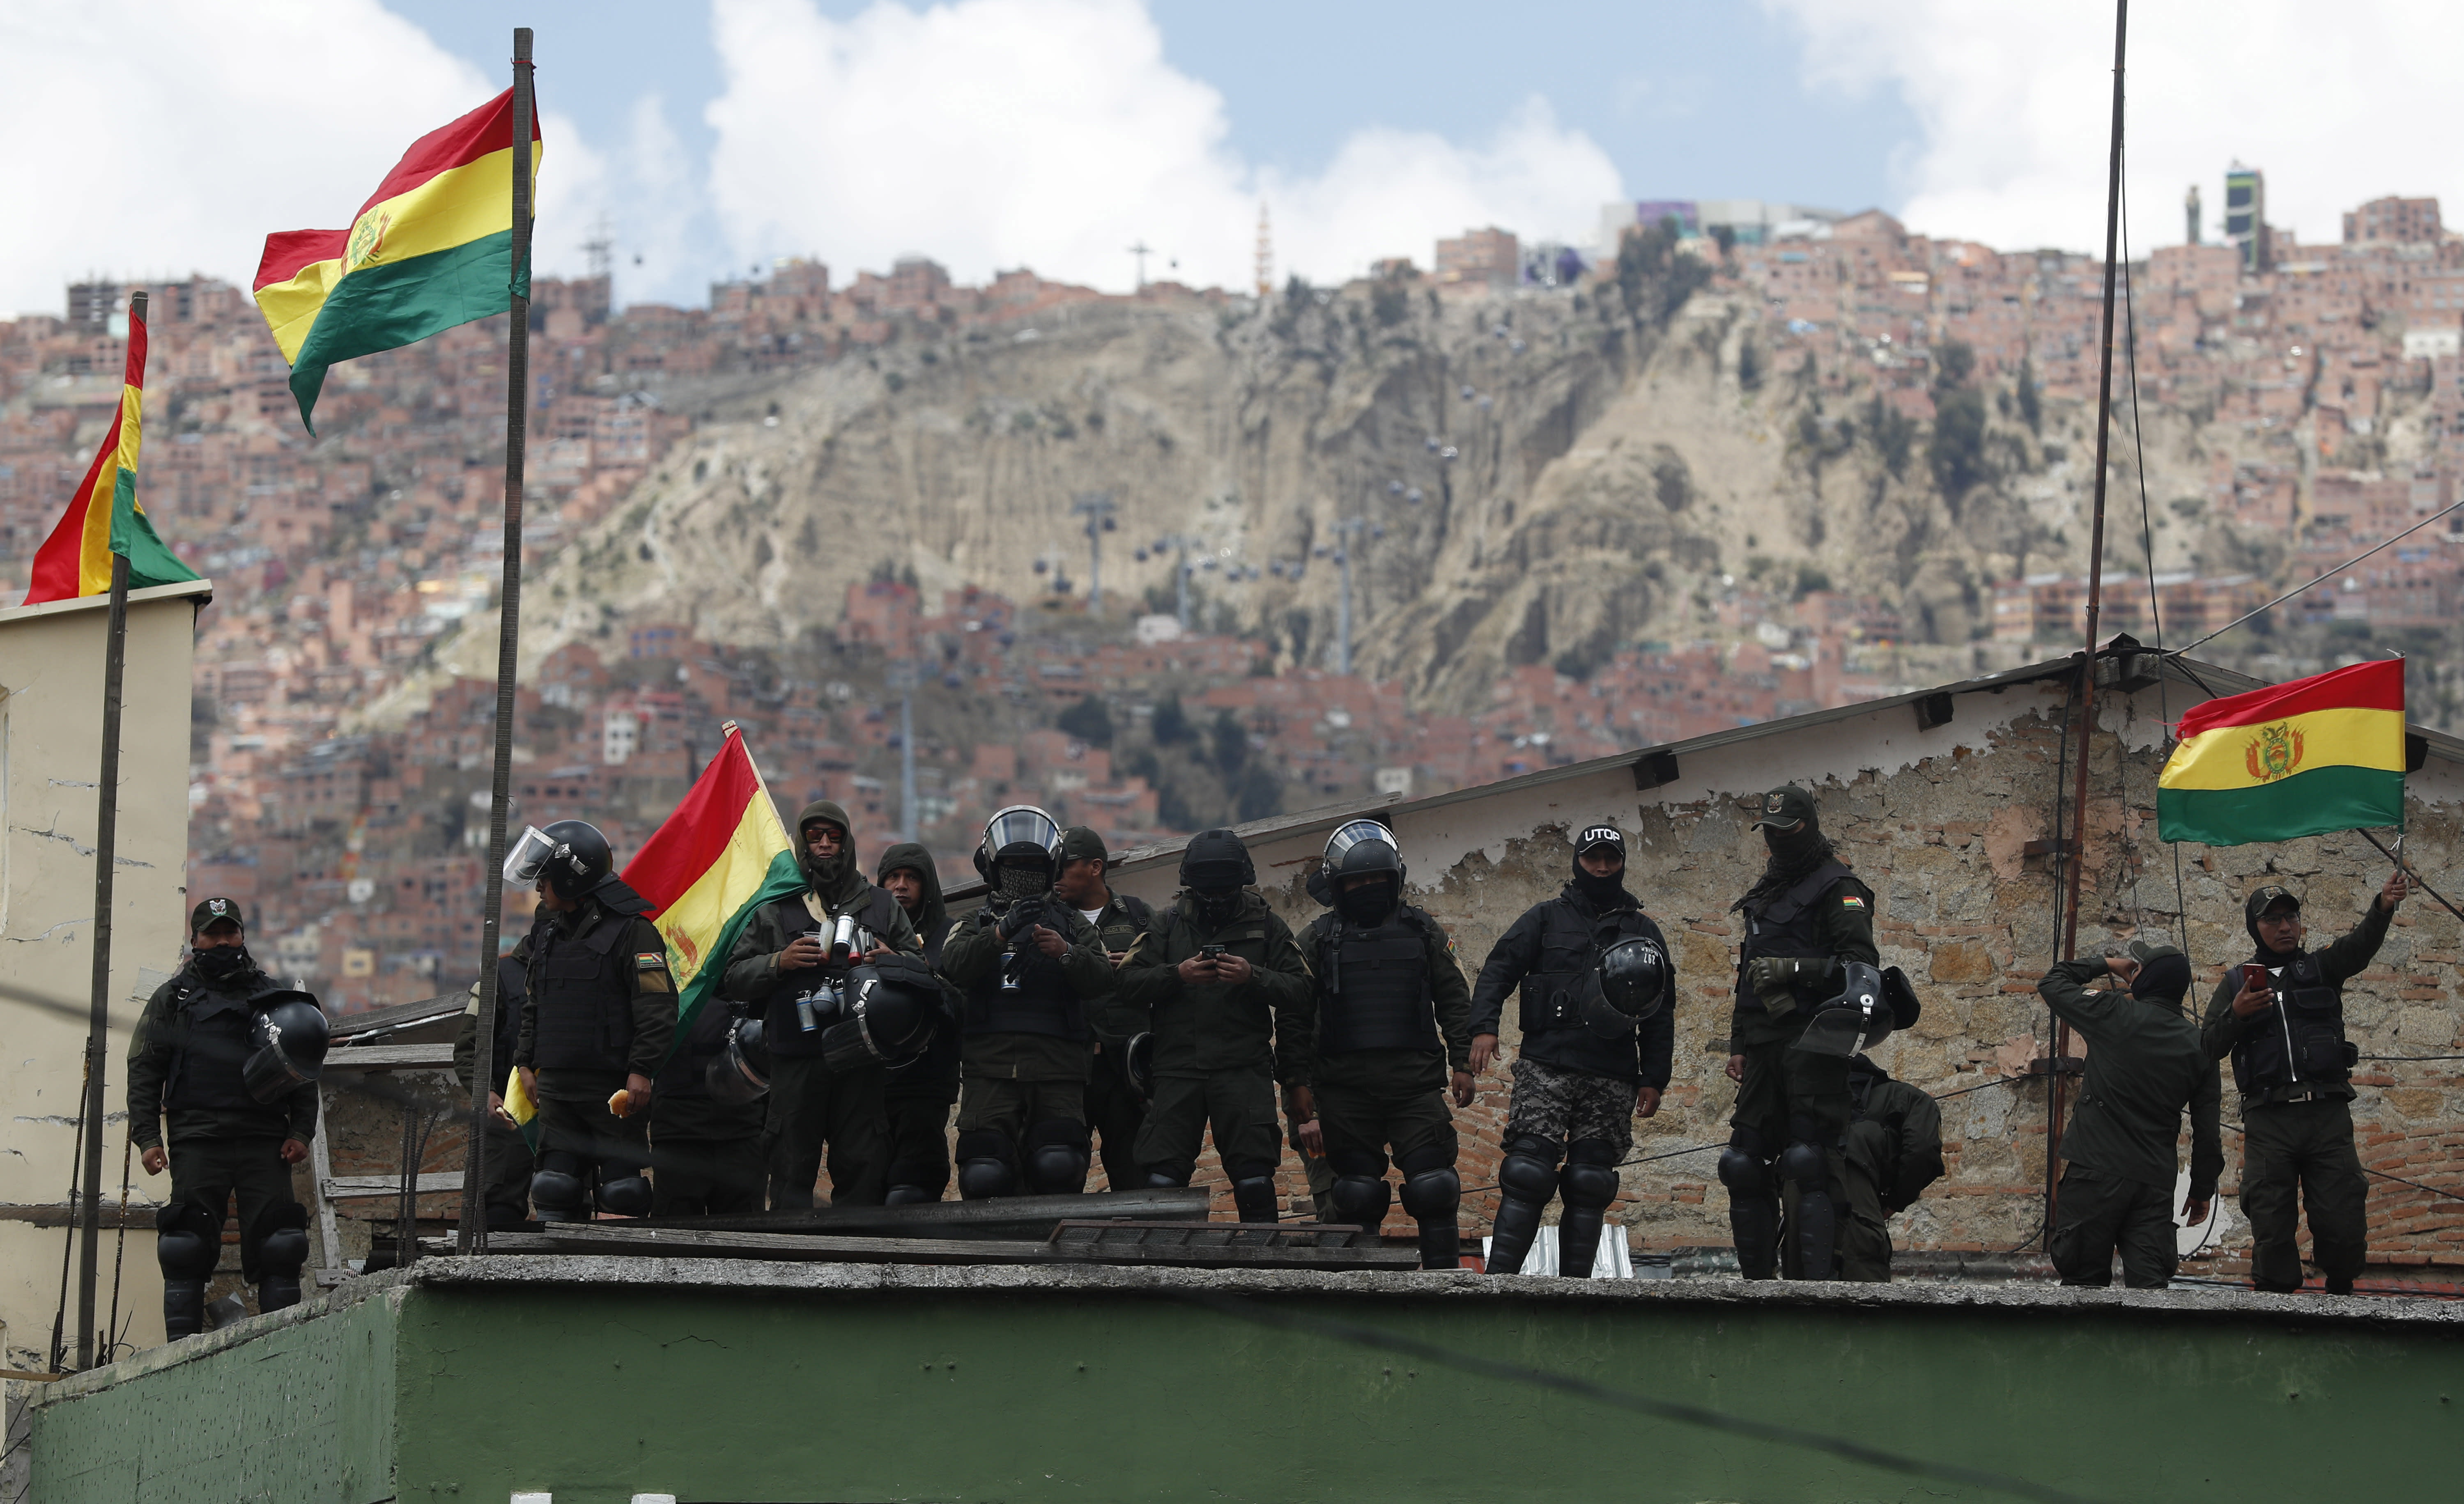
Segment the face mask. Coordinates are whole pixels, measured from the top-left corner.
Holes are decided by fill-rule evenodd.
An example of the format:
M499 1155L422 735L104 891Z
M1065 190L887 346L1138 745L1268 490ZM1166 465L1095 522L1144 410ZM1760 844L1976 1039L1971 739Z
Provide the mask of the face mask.
M1613 900L1623 893L1623 868L1606 877L1595 877L1577 861L1573 874L1573 881L1579 892L1595 903Z
M1393 914L1397 903L1397 885L1391 881L1379 881L1340 892L1337 901L1338 910L1347 921L1363 926L1375 926L1382 923Z
M1192 890L1193 905L1199 919L1210 927L1219 927L1229 921L1237 910L1242 897L1242 890L1236 887L1227 889Z
M1042 868L1003 862L995 868L995 890L1002 899L1012 901L1039 896L1049 890L1049 875Z
M210 980L224 980L245 970L252 962L245 947L202 948L193 951L192 959L198 970Z

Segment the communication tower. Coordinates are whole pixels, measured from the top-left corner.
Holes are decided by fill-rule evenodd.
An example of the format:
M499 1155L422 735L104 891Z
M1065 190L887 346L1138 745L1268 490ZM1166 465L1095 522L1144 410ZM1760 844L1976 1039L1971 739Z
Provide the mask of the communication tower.
M1272 294L1272 255L1269 215L1266 204L1262 200L1257 238L1255 257L1256 293L1262 300Z

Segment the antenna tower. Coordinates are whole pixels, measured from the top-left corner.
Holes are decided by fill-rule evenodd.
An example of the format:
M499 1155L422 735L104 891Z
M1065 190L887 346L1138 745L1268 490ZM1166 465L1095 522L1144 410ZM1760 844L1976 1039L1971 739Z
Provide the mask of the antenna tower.
M1267 207L1262 200L1256 246L1256 294L1262 300L1271 294L1272 258L1270 225Z

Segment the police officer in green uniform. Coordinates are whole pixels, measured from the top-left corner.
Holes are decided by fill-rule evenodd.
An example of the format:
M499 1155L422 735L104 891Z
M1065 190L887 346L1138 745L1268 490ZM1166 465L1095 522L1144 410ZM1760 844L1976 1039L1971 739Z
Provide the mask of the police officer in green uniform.
M2262 886L2247 900L2244 918L2256 948L2249 964L2264 968L2265 984L2245 987L2242 966L2228 971L2214 992L2201 1034L2211 1059L2230 1055L2240 1098L2244 1153L2239 1204L2253 1230L2253 1281L2261 1291L2297 1292L2304 1281L2297 1242L2299 1210L2306 1203L2314 1253L2329 1294L2348 1294L2366 1258L2366 1183L2354 1144L2349 1074L2358 1057L2343 1033L2343 987L2374 958L2410 884L2401 869L2390 876L2354 929L2321 952L2304 950L2299 898L2279 885Z
M244 1279L256 1286L260 1312L297 1304L308 1248L305 1211L293 1195L291 1167L304 1159L316 1131L319 1098L312 1078L296 1084L264 1069L268 1019L313 1012L314 1000L267 977L246 949L242 910L232 899L211 897L194 906L190 922L191 953L183 968L151 994L131 1040L126 1103L130 1136L149 1175L171 1169L171 1192L158 1214L157 1253L164 1273L165 1333L175 1339L202 1331L205 1289L219 1260L226 1208L237 1196ZM316 1054L322 1058L321 1013L312 1026Z
M1229 829L1214 829L1190 838L1179 869L1181 890L1171 906L1155 915L1143 942L1122 967L1113 1011L1125 1032L1153 1030L1155 1095L1137 1142L1137 1155L1149 1188L1187 1187L1204 1136L1210 1129L1242 1222L1269 1223L1280 1219L1273 1177L1281 1156L1274 1083L1301 1079L1311 983L1290 930L1251 888L1256 872L1244 843Z
M1083 1192L1091 1155L1085 1102L1094 1037L1089 1014L1114 987L1114 970L1093 926L1051 893L1060 861L1061 832L1048 814L1031 806L1009 806L993 815L974 860L989 889L986 905L952 926L942 950L941 973L961 992L963 1082L957 1126L957 1183L963 1198Z
M2059 1142L2064 1167L2056 1192L2057 1222L2046 1248L2065 1285L2107 1287L2118 1250L2126 1287L2151 1290L2168 1287L2178 1263L2172 1199L2182 1114L2189 1109L2192 1132L2190 1173L2184 1208L2189 1226L2205 1222L2222 1166L2219 1072L2182 1003L2192 978L2188 958L2170 944L2139 940L2123 955L2059 962L2038 985L2051 1010L2081 1034L2089 1050L2079 1100ZM2114 985L2093 991L2088 984L2108 977Z
M490 1231L520 1229L529 1219L528 1194L535 1166L531 1147L506 1109L498 1085L485 1091L488 1180L482 1193ZM510 1072L518 1043L524 979L522 965L509 954L498 958L496 1024L493 1061ZM471 987L470 1001L460 1019L453 1047L454 1075L474 1103L483 1099L474 1079L479 1005L477 983Z
M585 821L569 820L526 830L508 856L504 871L509 883L538 883L539 903L533 927L513 952L525 976L515 1063L539 1110L540 1144L531 1187L532 1204L542 1221L587 1221L594 1189L598 1210L624 1216L645 1216L652 1206L647 1140L654 1079L674 1034L676 1001L664 938L644 916L649 905L614 874L612 852L603 834Z
M1837 856L1818 826L1815 799L1803 788L1784 785L1762 796L1753 825L1765 838L1769 860L1761 877L1733 907L1744 920L1726 1073L1739 1084L1730 1140L1717 1169L1729 1193L1731 1232L1745 1277L1834 1278L1837 1210L1847 1197L1839 1144L1851 1119L1847 1056L1793 1048L1815 1009L1837 992L1845 978L1842 962L1880 963L1873 936L1873 892Z
M1117 970L1137 948L1153 915L1150 905L1135 896L1111 892L1105 879L1110 858L1099 833L1082 825L1063 831L1060 872L1053 888L1054 897L1077 911L1097 930L1108 956ZM1087 1089L1088 1122L1095 1136L1108 1185L1112 1190L1133 1190L1145 1184L1135 1153L1135 1142L1146 1113L1146 1101L1130 1077L1127 1058L1131 1036L1108 1033L1105 1019L1096 1018L1095 1058Z
M888 1071L884 1091L888 1141L886 1205L939 1202L950 1181L949 1122L960 1089L960 1035L953 1022L943 1024L921 1057ZM950 922L935 864L926 846L905 841L889 846L877 863L876 883L892 896L913 924L927 963L937 970ZM957 1001L955 990L950 990L951 1017L955 1020Z
M1924 1189L1944 1174L1939 1106L1925 1093L1892 1077L1861 1053L1851 1060L1849 1085L1853 1116L1843 1143L1847 1202L1837 1232L1839 1276L1850 1281L1887 1282L1890 1276L1892 1245L1887 1219L1916 1203Z
M1308 1050L1287 1088L1305 1112L1297 1131L1305 1152L1321 1153L1333 1173L1334 1218L1375 1232L1389 1206L1388 1149L1402 1177L1401 1201L1418 1225L1422 1269L1460 1268L1458 1138L1448 1106L1468 1107L1473 1098L1474 1009L1450 939L1438 921L1403 902L1404 869L1392 832L1373 820L1354 820L1333 832L1321 863L1334 894L1333 911L1311 922L1298 943L1312 978Z
M830 961L839 920L847 918L872 940L867 949L921 950L907 912L891 894L867 880L855 859L849 817L836 801L815 800L802 809L796 825L807 884L804 893L776 900L756 911L731 950L720 991L761 1014L772 1070L766 1123L769 1199L772 1209L809 1209L826 1151L833 1206L883 1205L888 1184L885 1068L876 1063L835 1072L824 1060L823 1039L847 966Z

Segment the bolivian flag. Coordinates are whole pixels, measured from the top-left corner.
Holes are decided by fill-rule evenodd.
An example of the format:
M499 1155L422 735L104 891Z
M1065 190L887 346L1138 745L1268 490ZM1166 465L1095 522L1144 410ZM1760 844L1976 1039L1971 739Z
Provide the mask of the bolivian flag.
M25 605L105 593L110 590L114 554L129 558L129 586L133 589L196 579L200 578L162 543L135 496L141 435L142 395L147 353L147 334L143 320L132 316L128 332L125 371L120 403L94 460L63 515L34 556Z
M2207 702L2187 712L2178 727L2180 740L2159 775L2159 838L2224 846L2376 826L2402 827L2406 757L2403 660L2366 662L2289 683Z
M802 892L806 883L801 863L737 729L728 722L724 744L676 808L622 873L624 881L654 907L649 917L667 941L678 999L680 1038L705 999L716 992L731 949L757 908L767 903Z
M254 296L292 372L290 386L313 432L311 414L329 365L403 345L510 308L512 294L529 295L529 266L514 267L512 258L513 96L510 89L489 103L416 142L362 207L349 230L291 230L269 235L254 283ZM539 162L536 107L531 124L533 185Z

